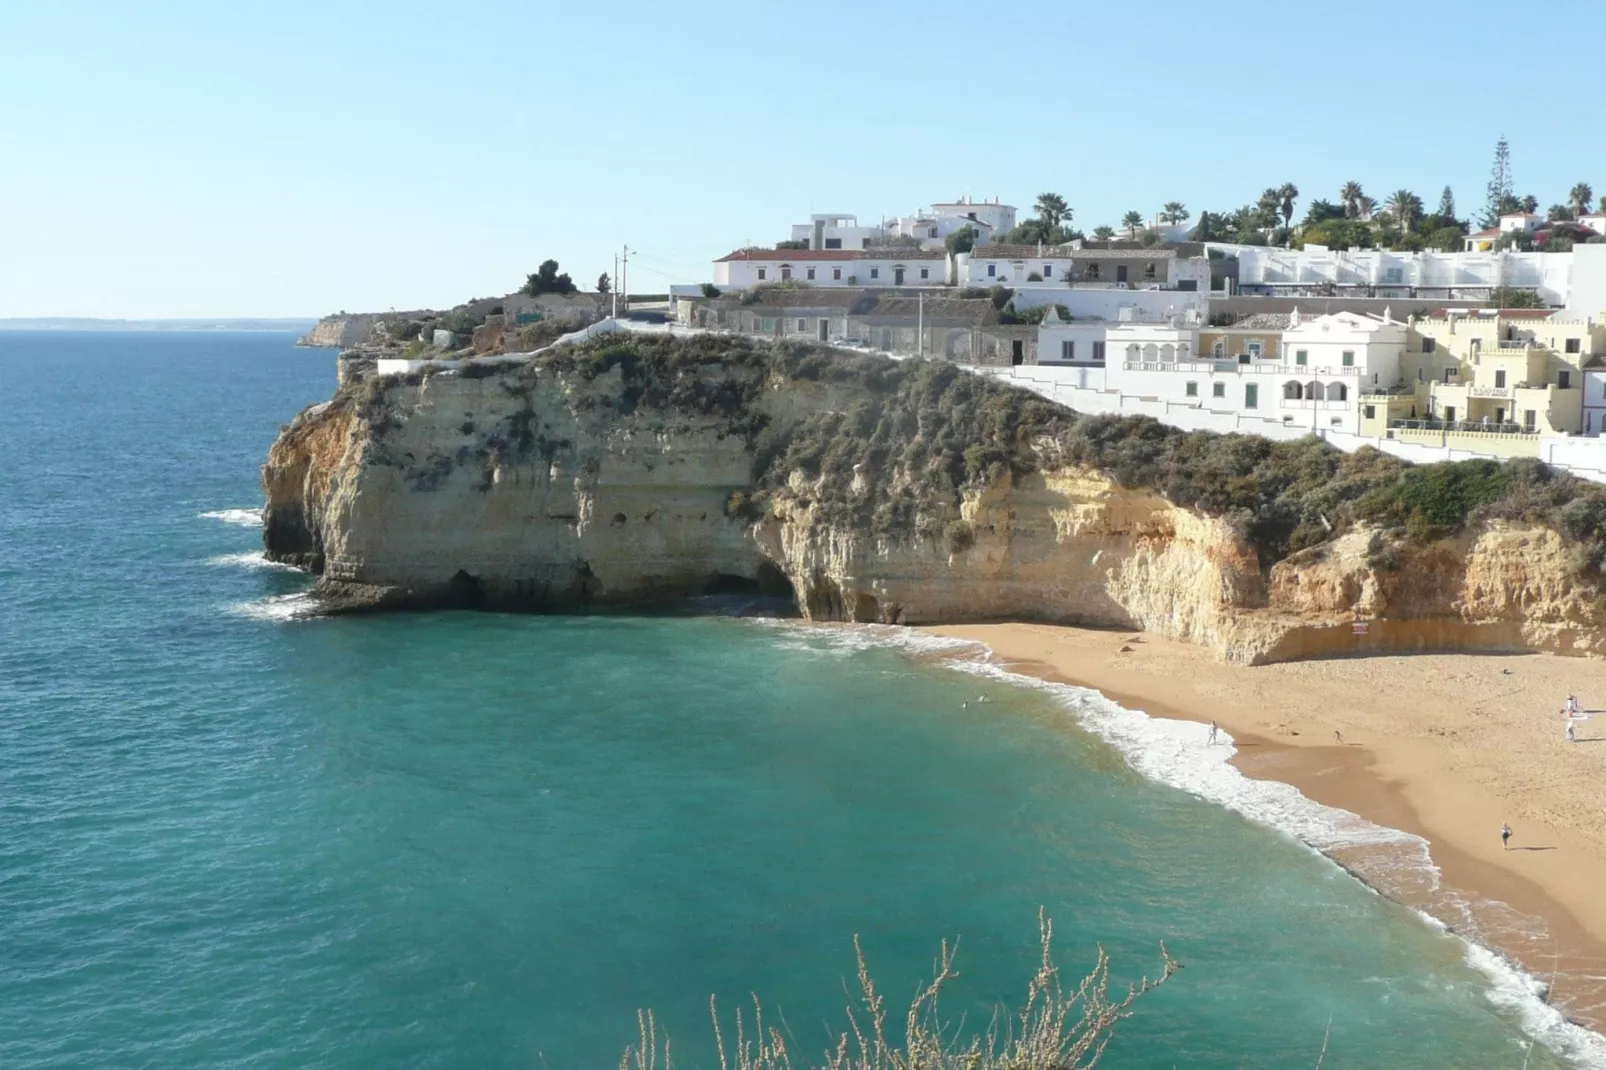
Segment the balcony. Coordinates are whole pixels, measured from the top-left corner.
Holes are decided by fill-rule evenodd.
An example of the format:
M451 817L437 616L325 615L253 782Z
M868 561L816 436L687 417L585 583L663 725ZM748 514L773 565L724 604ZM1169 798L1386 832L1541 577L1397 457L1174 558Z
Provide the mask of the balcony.
M1455 421L1449 422L1433 419L1406 419L1390 421L1388 426L1391 431L1421 432L1441 436L1447 433L1460 434L1481 434L1538 438L1538 432L1525 430L1523 426L1514 422L1474 421Z

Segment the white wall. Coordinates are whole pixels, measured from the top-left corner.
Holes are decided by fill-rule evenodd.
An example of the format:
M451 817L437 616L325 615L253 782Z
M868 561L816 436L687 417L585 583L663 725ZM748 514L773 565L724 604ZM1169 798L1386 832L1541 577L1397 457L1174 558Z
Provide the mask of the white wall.
M1064 304L1075 319L1101 319L1114 322L1120 320L1123 310L1137 320L1155 320L1196 310L1203 316L1208 308L1209 296L1208 292L1153 291L1104 289L1045 284L1026 284L1018 287L1012 282L1008 286L1015 291L1013 302L1018 310L1053 304Z
M989 223L999 233L1012 229L1016 224L1016 210L1013 206L993 203L939 202L934 202L931 207L934 214L956 216L962 221L972 218Z
M714 285L722 289L742 290L787 280L786 268L790 268L790 280L810 283L818 287L872 287L897 285L897 268L904 268L904 287L941 286L947 283L949 263L946 257L928 259L879 257L874 259L829 260L794 259L719 261L714 264ZM812 268L815 277L808 277Z
M1571 287L1567 307L1569 311L1585 316L1599 316L1606 312L1606 245L1593 245L1586 244L1575 246L1572 255Z
M1062 281L1070 271L1073 258L1048 256L1019 259L997 259L978 255L973 251L968 258L968 281L970 285L988 286L996 284L1011 286L1026 284L1029 274L1036 273L1043 276L1043 282L1065 285Z
M1096 346L1106 342L1107 325L1103 320L1084 323L1069 323L1043 324L1038 331L1038 359L1040 363L1053 364L1068 362L1080 365L1095 363ZM1067 358L1065 354L1065 343L1071 343L1075 349Z
M1239 260L1238 288L1316 286L1320 285L1419 288L1474 288L1504 286L1537 289L1542 300L1555 305L1567 305L1575 253L1471 252L1392 252L1381 250L1336 251L1313 245L1301 250L1210 244L1235 255Z

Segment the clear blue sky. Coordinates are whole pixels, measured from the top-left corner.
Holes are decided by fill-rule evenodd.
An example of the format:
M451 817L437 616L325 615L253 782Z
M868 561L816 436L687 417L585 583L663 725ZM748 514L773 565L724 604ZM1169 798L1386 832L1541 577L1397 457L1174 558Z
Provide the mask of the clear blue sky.
M1448 183L1464 216L1481 203L1496 136L1510 137L1516 189L1553 204L1579 179L1606 193L1606 142L1597 135L1602 92L1587 41L1597 36L1601 12L1585 2L1268 3L920 2L550 3L543 0L454 0L450 3L5 0L0 6L0 144L0 315L172 316L291 315L447 304L512 289L547 256L589 286L624 242L641 251L632 290L707 278L707 261L747 242L774 243L813 209L878 218L966 192L1027 207L1045 189L1066 195L1084 229L1178 198L1193 211L1233 209L1284 180L1329 200L1352 177L1379 200L1403 185L1434 206ZM1568 25L1588 30L1570 57Z

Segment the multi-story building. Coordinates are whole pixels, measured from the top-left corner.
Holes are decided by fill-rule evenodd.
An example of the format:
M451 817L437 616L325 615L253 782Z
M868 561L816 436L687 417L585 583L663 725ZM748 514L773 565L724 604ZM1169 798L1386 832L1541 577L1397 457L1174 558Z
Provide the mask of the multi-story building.
M806 248L812 250L846 250L866 248L886 236L882 226L860 226L855 215L841 213L813 214L809 223L794 225L791 229L791 238L794 242L802 241L807 243Z
M1538 310L1476 310L1411 320L1404 372L1416 418L1408 417L1401 430L1535 436L1601 433L1600 418L1594 417L1590 431L1584 432L1586 365L1596 355L1606 355L1606 323Z
M793 282L820 287L926 287L948 285L950 261L945 253L918 249L879 248L852 250L747 249L736 251L714 262L713 284L720 289L746 290L771 284Z
M1237 287L1242 293L1278 296L1354 296L1408 299L1481 300L1502 288L1534 291L1546 305L1566 306L1570 291L1573 253L1528 253L1511 251L1457 252L1393 252L1385 250L1333 250L1312 244L1298 250L1210 243L1209 248L1237 257Z
M976 246L969 254L960 254L958 275L971 286L1016 285L1035 283L1122 289L1163 289L1189 291L1209 291L1210 269L1202 247L1188 244L1151 247L1087 247L1077 242L1059 246L994 244Z
M968 195L955 202L936 202L931 205L931 211L934 216L955 218L960 225L969 222L984 226L993 234L1004 234L1015 227L1017 210L1014 206L1000 204L999 200L976 202Z

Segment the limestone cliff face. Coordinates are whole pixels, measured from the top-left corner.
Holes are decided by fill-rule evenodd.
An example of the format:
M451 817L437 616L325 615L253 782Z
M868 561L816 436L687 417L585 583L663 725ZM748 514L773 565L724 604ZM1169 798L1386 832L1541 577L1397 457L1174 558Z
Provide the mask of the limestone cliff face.
M1263 570L1254 550L1226 521L1176 506L1154 491L1122 488L1099 472L1043 457L1039 471L1016 477L1007 470L967 488L962 503L920 503L922 522L885 529L845 521L801 470L758 499L748 499L765 456L764 436L852 403L846 387L777 376L762 366L708 362L683 371L673 384L643 393L617 365L604 373L534 363L351 382L332 401L303 412L282 434L263 469L269 555L321 572L319 591L335 607L460 604L539 608L634 604L720 589L790 594L809 619L912 623L1024 619L1148 630L1212 647L1226 659L1257 662L1375 650L1528 648L1606 654L1606 622L1595 589L1573 580L1561 536L1545 528L1499 524L1427 547L1395 544L1376 531L1356 531ZM855 494L889 494L889 489L855 481ZM1371 622L1367 636L1353 634L1357 614Z

